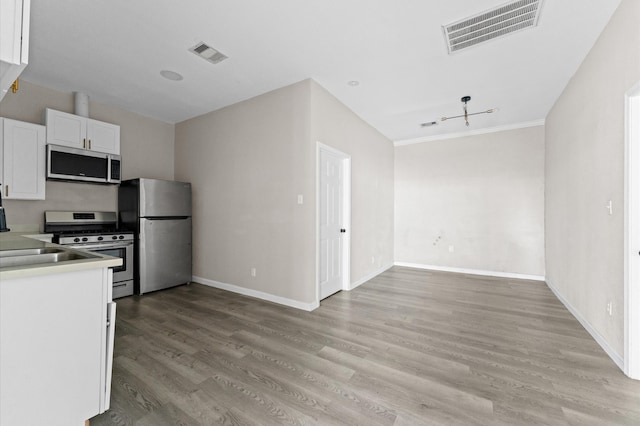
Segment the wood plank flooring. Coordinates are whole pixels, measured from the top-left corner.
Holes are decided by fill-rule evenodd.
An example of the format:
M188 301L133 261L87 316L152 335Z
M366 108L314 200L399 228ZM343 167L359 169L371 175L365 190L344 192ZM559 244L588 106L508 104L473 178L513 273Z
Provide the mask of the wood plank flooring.
M627 379L543 283L435 272L395 267L350 292L341 292L323 301L316 311L308 313L196 284L118 300L111 410L91 420L91 425L364 425L640 425L640 382Z

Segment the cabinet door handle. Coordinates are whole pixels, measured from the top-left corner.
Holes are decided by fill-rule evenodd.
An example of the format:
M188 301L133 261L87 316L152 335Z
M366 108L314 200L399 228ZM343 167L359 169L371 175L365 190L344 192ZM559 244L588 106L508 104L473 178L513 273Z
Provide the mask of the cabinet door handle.
M89 138L88 143L88 147L91 151L91 141Z
M9 195L9 185L5 185L5 197L8 197Z
M83 149L86 149L87 145L86 147L86 138L83 138Z

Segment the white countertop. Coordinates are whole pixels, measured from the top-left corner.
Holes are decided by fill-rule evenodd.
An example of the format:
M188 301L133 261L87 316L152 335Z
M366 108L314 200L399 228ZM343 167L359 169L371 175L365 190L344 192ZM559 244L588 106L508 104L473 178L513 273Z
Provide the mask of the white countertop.
M55 263L38 264L0 268L0 284L3 280L76 271L88 269L119 266L123 263L121 258L113 257L91 252L90 254L95 258L72 260ZM61 248L67 251L84 253L82 250L73 249L55 244L41 241L36 239L39 235L23 235L20 233L9 232L7 233L0 233L0 250L9 250L32 249L51 247ZM33 234L32 231L27 234Z

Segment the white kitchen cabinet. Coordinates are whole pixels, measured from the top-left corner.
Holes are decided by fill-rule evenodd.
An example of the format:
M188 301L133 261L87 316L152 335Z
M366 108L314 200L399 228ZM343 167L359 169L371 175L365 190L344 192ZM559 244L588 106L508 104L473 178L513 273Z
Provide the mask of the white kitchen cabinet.
M45 178L46 166L45 137L46 130L44 126L0 117L0 151L1 155L0 162L0 171L2 194L4 199L45 200Z
M11 279L3 279L0 288L0 401L0 425L84 425L85 420L105 411L109 406L110 381L111 373L108 369L111 353L108 318L114 319L114 303L110 303L108 289L111 284L111 276L108 267L70 272L56 273Z
M46 130L46 143L53 144L119 155L120 153L120 126L76 115L47 108L45 114Z
M12 84L26 67L28 62L29 32L30 0L0 0L0 101L4 97Z

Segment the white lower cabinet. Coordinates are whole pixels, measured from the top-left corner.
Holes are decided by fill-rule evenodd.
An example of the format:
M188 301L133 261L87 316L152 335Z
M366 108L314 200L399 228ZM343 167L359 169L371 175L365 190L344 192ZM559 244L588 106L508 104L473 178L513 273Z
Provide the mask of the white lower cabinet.
M115 306L109 303L110 272L107 267L77 271L3 280L0 286L0 384L0 425L19 425L82 426L86 420L106 410L108 406L110 383L110 358L114 324L107 324L109 313L113 321Z
M45 200L46 174L46 153L45 142L46 130L45 126L0 117L0 172L2 195L4 199Z

